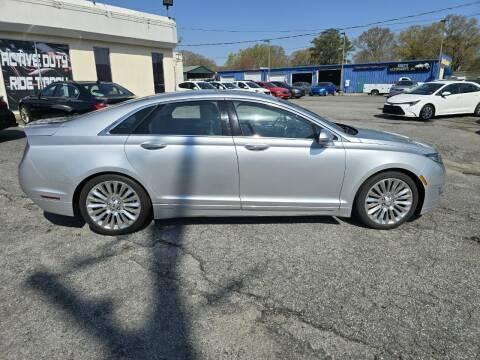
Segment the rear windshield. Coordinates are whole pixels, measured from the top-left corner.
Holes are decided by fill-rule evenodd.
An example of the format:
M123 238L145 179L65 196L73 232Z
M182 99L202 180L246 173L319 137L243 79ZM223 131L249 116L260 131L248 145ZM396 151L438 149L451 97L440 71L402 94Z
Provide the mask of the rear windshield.
M250 88L260 88L262 87L257 84L253 82L250 81L246 83Z
M134 96L131 92L117 84L111 83L92 83L88 84L81 84L90 94L96 97L113 97L130 96Z
M411 86L416 84L415 82L411 81L401 80L403 81L398 81L396 84L396 85L401 86Z
M439 89L444 86L444 84L438 83L427 83L417 87L409 93L411 94L426 95L430 95L434 93Z
M204 90L211 89L215 89L212 85L206 82L198 82L197 85L202 89L206 89Z

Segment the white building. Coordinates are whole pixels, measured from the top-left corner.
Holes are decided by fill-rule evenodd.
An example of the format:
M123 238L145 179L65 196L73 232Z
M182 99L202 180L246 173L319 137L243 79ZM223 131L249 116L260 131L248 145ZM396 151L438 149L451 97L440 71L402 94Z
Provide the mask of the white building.
M181 57L174 50L177 44L176 21L165 17L83 0L0 0L0 95L7 95L10 107L16 110L16 103L20 98L53 81L67 78L79 81L101 80L115 82L127 88L138 96L143 96L165 91L175 91L176 83L184 78Z

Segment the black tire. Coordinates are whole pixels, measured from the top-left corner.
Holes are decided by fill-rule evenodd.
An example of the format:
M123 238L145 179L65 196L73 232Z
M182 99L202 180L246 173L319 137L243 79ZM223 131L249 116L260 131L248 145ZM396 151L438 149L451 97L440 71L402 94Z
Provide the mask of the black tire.
M23 105L22 105L19 110L20 116L20 120L21 124L26 125L31 122L33 120L30 112L27 106Z
M88 181L82 188L79 198L79 209L83 218L94 232L104 235L114 236L132 233L141 229L151 220L152 208L151 201L145 190L135 181L125 176L114 174L104 174L96 177ZM88 213L87 206L87 198L91 189L97 185L107 181L114 181L126 184L132 189L134 190L139 199L141 208L137 219L127 227L122 229L107 229L97 224Z
M432 104L426 104L421 110L419 116L420 119L424 121L428 121L432 120L435 115L435 110Z
M474 116L480 117L480 102L476 107L474 112Z
M358 191L355 201L353 211L353 215L365 225L371 228L377 229L388 230L395 228L412 218L415 213L418 202L419 194L417 186L414 180L409 176L403 173L395 171L387 171L375 175L365 181ZM398 179L405 183L410 187L412 195L412 202L411 207L404 217L397 222L392 224L380 224L372 220L367 213L365 206L367 195L371 188L380 181L386 179Z
M370 95L375 96L381 95L380 94L379 90L375 89L373 89L372 91L371 89Z

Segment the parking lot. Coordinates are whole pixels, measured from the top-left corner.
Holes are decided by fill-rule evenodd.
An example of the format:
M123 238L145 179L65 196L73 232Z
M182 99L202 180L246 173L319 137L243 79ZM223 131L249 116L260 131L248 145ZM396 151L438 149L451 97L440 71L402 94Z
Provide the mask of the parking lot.
M110 358L149 359L325 359L421 358L471 359L480 357L480 179L480 119L471 116L441 118L428 123L380 116L383 98L366 96L306 97L295 102L331 119L358 127L366 127L400 133L435 145L442 155L447 169L447 187L441 206L433 212L392 231L369 230L348 219L320 217L190 219L158 221L136 234L114 238L95 235L81 221L45 214L22 193L17 181L17 169L25 144L22 129L0 131L0 359L97 359Z

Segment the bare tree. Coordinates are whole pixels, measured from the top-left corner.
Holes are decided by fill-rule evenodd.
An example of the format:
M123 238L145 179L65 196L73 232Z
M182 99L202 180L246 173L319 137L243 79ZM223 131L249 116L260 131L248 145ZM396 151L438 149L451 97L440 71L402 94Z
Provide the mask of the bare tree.
M354 56L355 61L359 63L388 61L396 59L394 51L396 42L395 35L389 28L373 27L364 32L353 42L358 51Z

